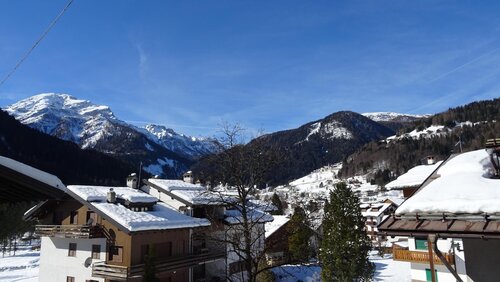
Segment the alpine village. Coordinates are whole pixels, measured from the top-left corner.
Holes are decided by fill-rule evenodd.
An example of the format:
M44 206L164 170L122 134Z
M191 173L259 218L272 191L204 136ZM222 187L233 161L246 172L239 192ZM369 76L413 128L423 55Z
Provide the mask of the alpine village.
M17 2L0 4L0 40L0 100L0 282L279 282L360 281L419 282L500 282L500 112L495 57L498 49L479 29L467 30L466 10L445 10L464 16L443 21L441 13L424 12L409 2L404 5L337 3L320 3L271 1L247 3L243 1L172 2L115 1L111 3L71 0L18 62L17 58L30 42L15 36L30 34L60 1L32 3L36 9ZM455 43L472 37L477 35L480 46ZM457 48L437 54L436 43ZM493 15L477 21L479 26L499 17ZM467 53L467 60L458 61L458 51ZM256 130L260 125L272 127L272 131ZM445 92L455 83L460 90ZM434 38L419 45L419 38ZM498 9L481 9L485 15ZM431 8L443 11L436 1ZM470 55L482 47L482 54ZM8 32L11 23L17 27Z

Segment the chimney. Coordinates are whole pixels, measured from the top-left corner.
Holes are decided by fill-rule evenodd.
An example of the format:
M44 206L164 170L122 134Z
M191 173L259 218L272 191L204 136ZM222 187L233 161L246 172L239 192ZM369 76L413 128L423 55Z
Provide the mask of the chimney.
M110 188L110 189L107 193L107 202L111 203L115 203L116 201L116 192L112 189L114 188Z
M127 183L127 187L134 188L132 189L137 189L138 187L138 178L136 173L133 173L128 176L126 181Z
M427 156L427 165L431 165L435 164L434 156Z
M189 171L183 174L183 181L189 183L194 183L194 181L192 171Z

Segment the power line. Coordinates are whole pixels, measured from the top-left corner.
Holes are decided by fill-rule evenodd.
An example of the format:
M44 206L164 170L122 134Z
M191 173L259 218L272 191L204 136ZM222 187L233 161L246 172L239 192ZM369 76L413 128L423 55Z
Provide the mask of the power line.
M55 25L62 16L68 9L73 2L75 0L69 0L68 2L63 9L54 19L38 39L33 45L21 58L15 66L0 82L0 87L8 80L21 65L38 45L46 36Z

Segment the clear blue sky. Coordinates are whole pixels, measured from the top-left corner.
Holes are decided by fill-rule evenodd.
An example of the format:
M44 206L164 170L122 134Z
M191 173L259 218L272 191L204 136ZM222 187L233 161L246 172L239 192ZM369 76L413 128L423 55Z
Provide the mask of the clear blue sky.
M213 135L220 121L239 122L252 131L261 128L268 132L292 128L340 110L352 110L357 112L392 111L418 114L439 112L472 101L500 97L500 2L477 1L205 1L117 1L76 0L66 14L15 74L0 89L0 107L42 92L68 93L79 98L107 105L123 120L164 124L180 132L195 135ZM64 6L67 0L35 1L14 1L0 0L0 73L2 77L10 70Z

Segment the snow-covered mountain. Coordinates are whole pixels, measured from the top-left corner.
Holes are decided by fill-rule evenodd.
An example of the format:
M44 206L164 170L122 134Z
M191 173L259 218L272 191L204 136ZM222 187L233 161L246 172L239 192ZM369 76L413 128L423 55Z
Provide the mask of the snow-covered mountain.
M430 117L432 115L425 114L427 115L416 115L399 113L391 112L371 112L369 113L363 113L362 115L371 119L377 122L411 122L416 120L419 119Z
M216 140L209 138L193 137L178 133L173 130L162 125L148 124L143 129L143 131L148 133L150 139L158 144L163 146L172 151L194 158L198 158L202 156L213 152L217 149L215 145Z
M33 96L6 107L3 109L24 124L43 132L61 139L71 141L86 149L91 148L126 159L130 162L142 161L146 169L152 173L173 176L180 174L185 169L196 159L214 149L213 141L208 139L185 136L163 126L149 125L144 128L139 128L118 119L108 106L98 105L86 100L81 100L66 94L46 93Z

